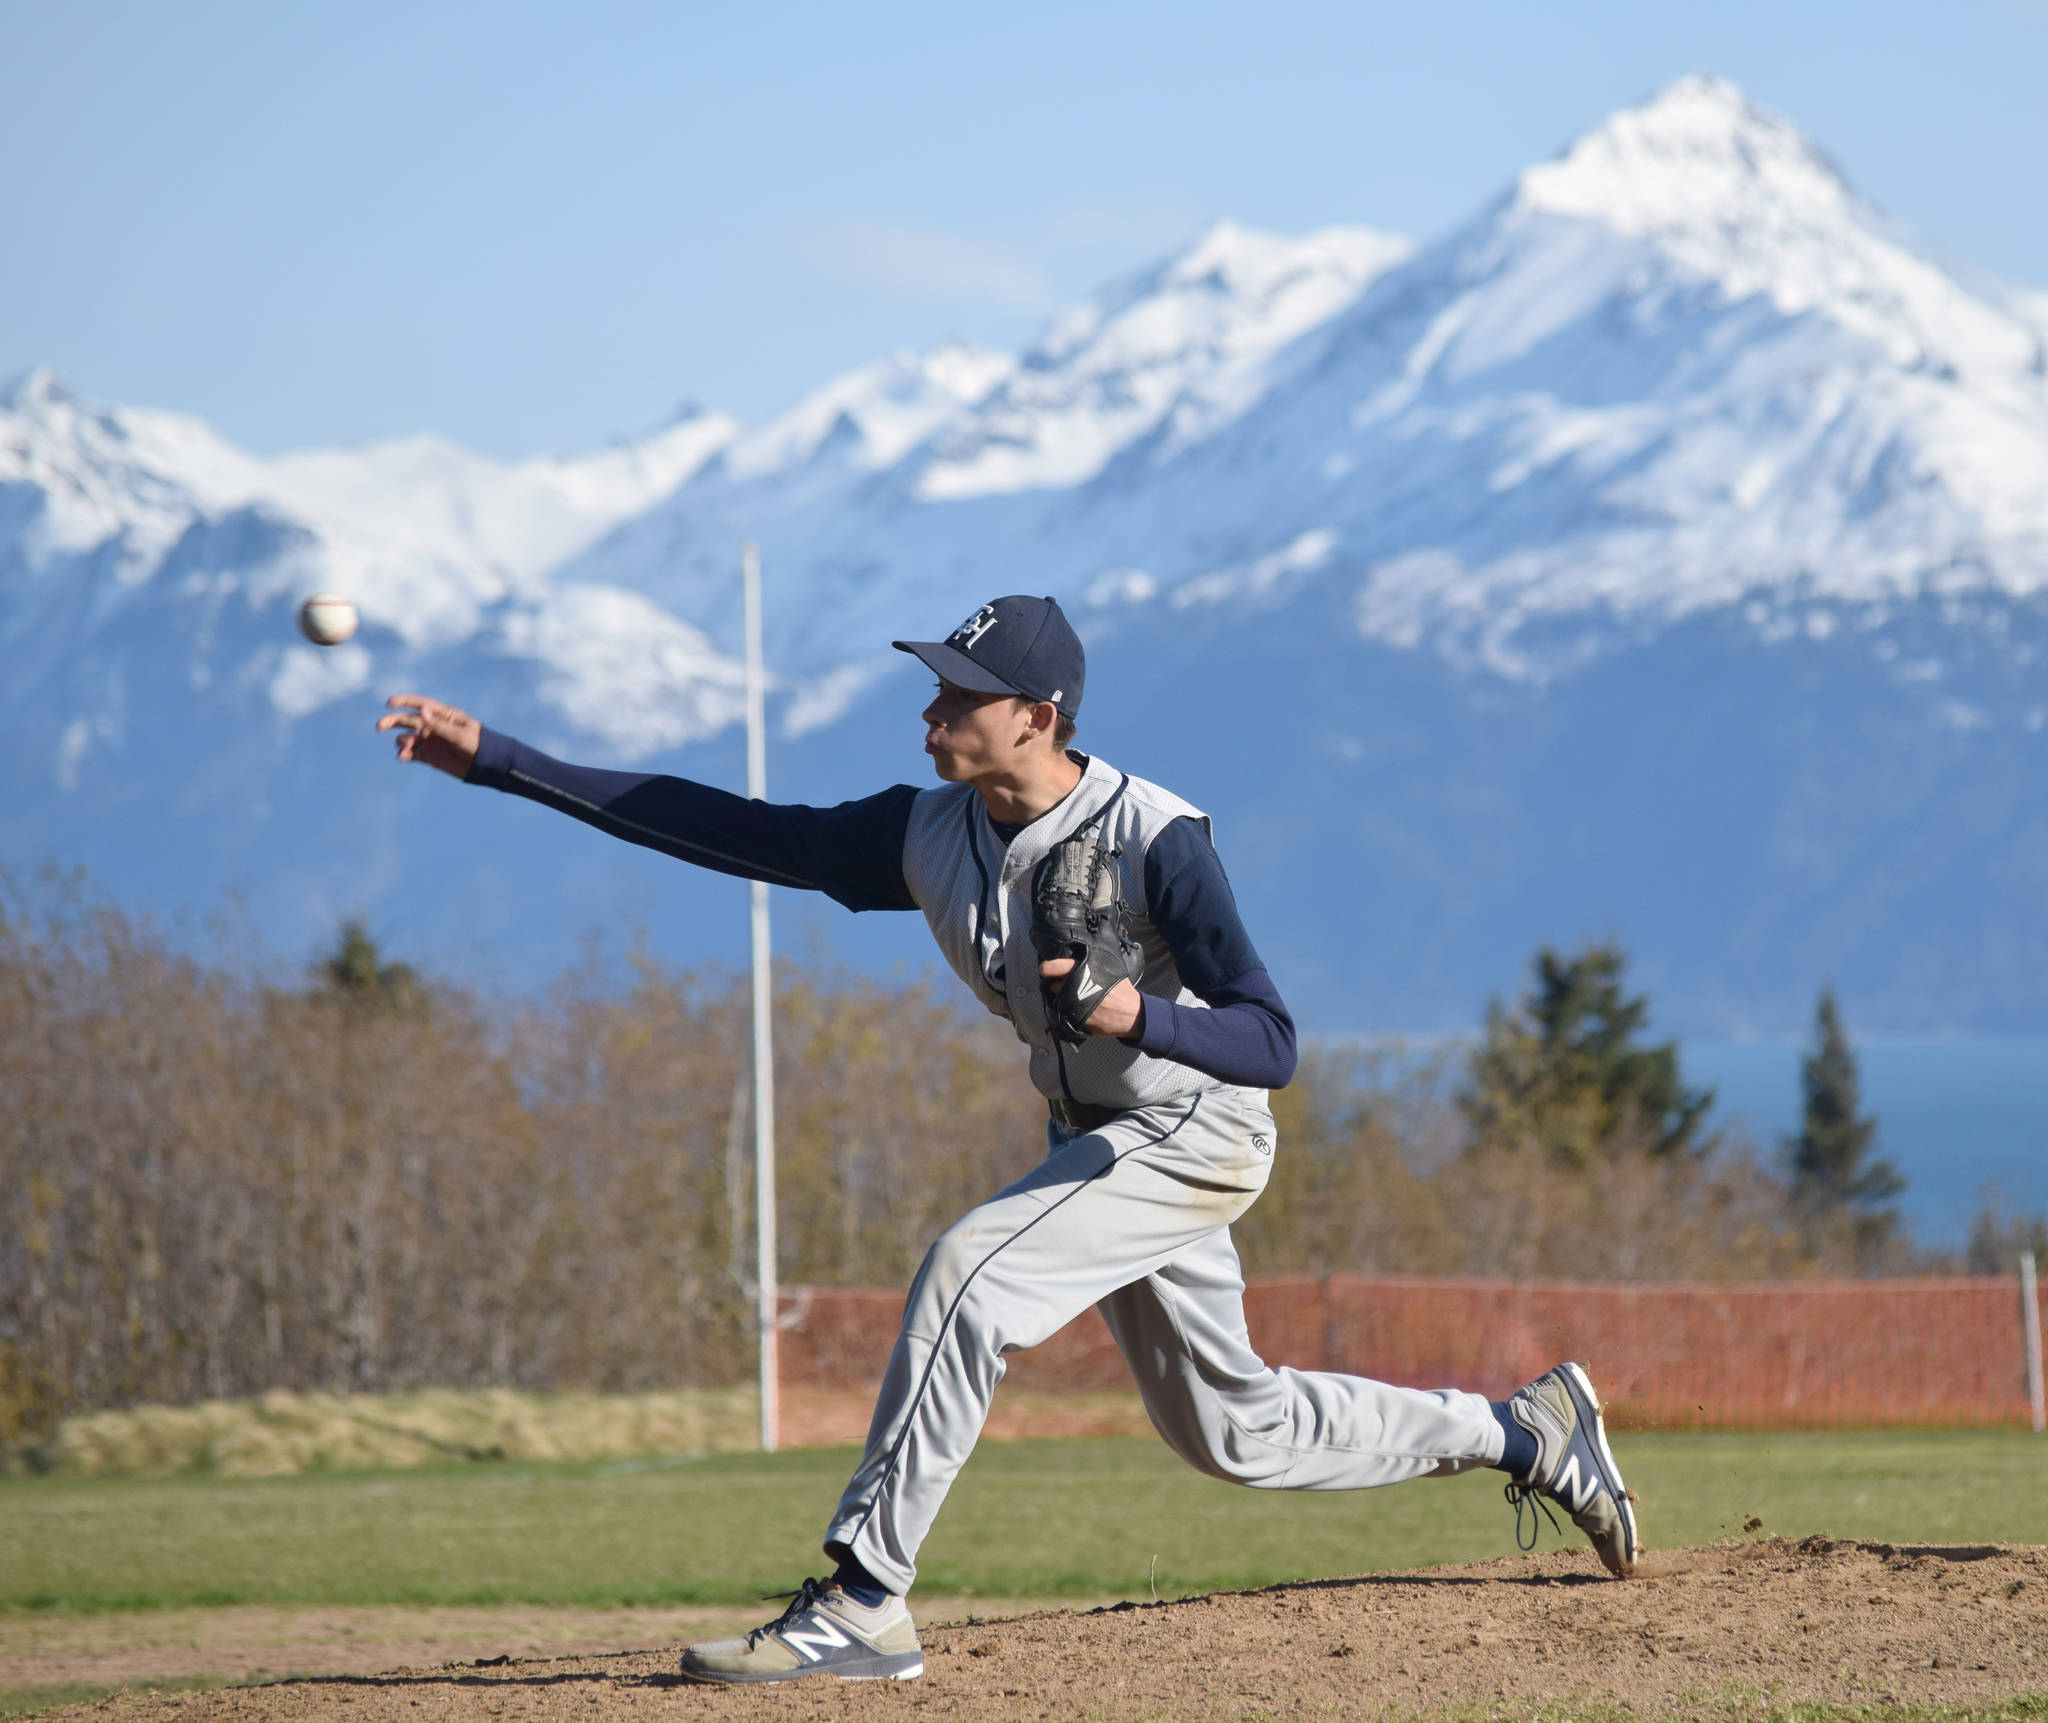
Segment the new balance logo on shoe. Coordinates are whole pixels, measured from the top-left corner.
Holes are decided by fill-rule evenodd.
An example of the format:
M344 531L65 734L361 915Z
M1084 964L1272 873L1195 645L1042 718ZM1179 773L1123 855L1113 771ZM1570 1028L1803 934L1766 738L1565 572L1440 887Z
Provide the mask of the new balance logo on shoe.
M1575 1515L1582 1513L1602 1486L1596 1470L1592 1475L1583 1475L1580 1454L1572 1452L1549 1487L1553 1493L1566 1502L1570 1512Z
M826 1652L848 1648L852 1643L852 1639L827 1617L815 1612L806 1627L781 1629L778 1634L782 1641L808 1662L819 1662Z

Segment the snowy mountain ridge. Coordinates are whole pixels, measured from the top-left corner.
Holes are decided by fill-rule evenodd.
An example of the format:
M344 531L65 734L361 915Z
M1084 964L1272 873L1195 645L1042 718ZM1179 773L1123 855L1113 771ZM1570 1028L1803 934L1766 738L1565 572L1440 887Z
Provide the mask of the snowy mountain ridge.
M729 546L742 531L758 536L791 598L774 624L778 662L796 676L845 675L848 638L883 639L998 590L1033 587L1095 601L1104 629L1164 628L1225 601L1284 602L1308 583L1344 588L1353 637L1441 651L1471 669L1523 681L1569 674L1604 646L1705 610L1742 606L1769 633L1823 605L1874 619L1928 591L2030 597L2048 576L2048 402L2035 295L1957 279L1857 194L1796 129L1716 79L1692 77L1595 129L1441 240L1422 248L1352 229L1288 243L1221 225L1183 255L1062 322L989 395L858 489L731 489L712 468L578 563L579 571L650 592L720 637L730 637Z
M770 561L772 638L799 730L829 721L888 664L873 645L1002 589L1038 586L1093 609L1111 632L1292 592L1308 581L1345 583L1355 634L1518 679L1569 674L1613 627L1659 626L1703 608L1762 604L1766 629L1802 602L1881 608L1925 589L2033 594L2048 577L2048 397L2036 295L1969 291L1895 230L1794 127L1718 80L1694 76L1593 129L1447 237L1427 247L1358 227L1289 239L1219 222L1182 253L1064 314L1019 358L955 344L857 367L752 431L715 412L696 414L646 439L580 458L494 463L430 436L259 460L179 414L89 405L37 374L0 399L0 485L36 500L9 550L18 626L35 607L36 570L88 560L112 577L108 603L141 583L197 523L249 512L286 528L291 548L235 576L244 602L265 608L317 583L351 593L369 625L360 650L326 663L284 646L272 700L289 717L366 686L377 661L461 643L532 661L562 716L624 755L678 743L732 717L733 556L740 537L760 538ZM597 674L678 704L676 717L634 716L582 680Z
M915 719L914 668L888 640L930 636L1006 590L1058 594L1090 644L1089 733L1143 747L1258 840L1246 872L1278 925L1343 899L1357 926L1301 925L1287 938L1305 997L1341 1001L1357 977L1329 956L1347 939L1417 1024L1471 996L1486 955L1527 939L1533 913L1659 928L1666 882L1690 877L1683 964L1701 1008L1733 1022L1753 996L1792 997L1816 965L1912 1014L2048 1023L2048 942L2018 908L2048 889L2048 834L2031 836L2048 681L2048 296L1952 266L1866 201L1798 129L1715 78L1689 77L1595 127L1427 244L1349 226L1289 237L1218 222L1180 252L1063 314L1018 355L951 343L854 367L756 427L694 409L651 435L579 457L496 462L428 436L259 458L180 414L93 403L41 372L0 393L0 699L14 732L11 860L78 854L103 872L144 813L182 845L174 871L193 894L256 875L277 927L396 900L411 782L361 750L372 696L424 686L560 751L710 771L740 715L738 545L762 545L779 765L806 793L845 794L830 760L898 747ZM1715 809L1711 839L1683 803L1625 843L1586 796L1596 758L1648 795L1678 760ZM477 862L449 916L518 915L581 862L553 836L517 865ZM320 653L290 630L295 599L323 586L355 597L365 626L348 646ZM1186 726L1172 714L1228 688L1228 724ZM300 774L315 750L334 789L323 802Z
M914 493L920 501L941 502L1084 484L1140 438L1157 436L1154 460L1164 462L1240 415L1272 387L1268 364L1278 352L1352 300L1373 278L1413 251L1411 241L1364 228L1331 228L1294 241L1221 221L1183 253L1059 317L997 393L933 444L915 477Z
M1524 171L1513 194L1518 211L1599 223L1619 234L1654 243L1701 278L1714 280L1731 300L1763 295L1787 318L1815 309L1878 344L1900 365L1950 367L1995 386L2016 371L2042 375L2042 345L2037 335L1961 290L1912 238L1856 193L1838 168L1788 121L1755 105L1724 81L1697 76L1680 81L1647 108L1616 114L1557 158Z

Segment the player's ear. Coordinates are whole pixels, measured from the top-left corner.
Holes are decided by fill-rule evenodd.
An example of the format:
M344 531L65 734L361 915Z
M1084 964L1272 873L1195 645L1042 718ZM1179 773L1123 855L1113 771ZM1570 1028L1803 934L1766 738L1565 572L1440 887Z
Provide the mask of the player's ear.
M1026 706L1027 738L1033 742L1052 734L1058 721L1057 708L1049 701L1021 702Z

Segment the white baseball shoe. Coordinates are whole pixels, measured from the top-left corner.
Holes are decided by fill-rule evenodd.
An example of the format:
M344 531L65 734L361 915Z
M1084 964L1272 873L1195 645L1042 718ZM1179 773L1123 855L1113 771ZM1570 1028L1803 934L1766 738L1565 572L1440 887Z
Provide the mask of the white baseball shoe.
M835 1583L806 1579L780 1616L740 1638L688 1646L681 1656L681 1672L688 1681L733 1684L790 1681L823 1674L849 1680L913 1680L924 1673L924 1660L908 1609L901 1597L890 1595L881 1607L869 1609Z
M1606 1439L1597 1395L1582 1365L1565 1362L1518 1390L1506 1403L1512 1417L1537 1440L1538 1460L1528 1475L1507 1485L1506 1496L1515 1507L1518 1546L1533 1549L1538 1528L1534 1512L1547 1499L1561 1505L1592 1543L1603 1564L1617 1577L1630 1577L1640 1552L1633 1493L1625 1485ZM1530 1535L1525 1542L1521 1535L1525 1509L1531 1515Z

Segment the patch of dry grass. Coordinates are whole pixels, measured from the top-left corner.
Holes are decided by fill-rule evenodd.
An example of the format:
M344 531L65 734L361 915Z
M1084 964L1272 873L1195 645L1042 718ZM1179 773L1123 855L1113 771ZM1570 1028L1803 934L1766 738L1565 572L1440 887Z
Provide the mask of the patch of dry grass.
M194 1474L239 1478L404 1469L451 1460L579 1461L749 1450L757 1439L756 1400L751 1388L617 1394L436 1390L384 1395L343 1395L274 1391L253 1399L89 1413L65 1418L51 1438L0 1452L0 1471L73 1477L159 1477Z

